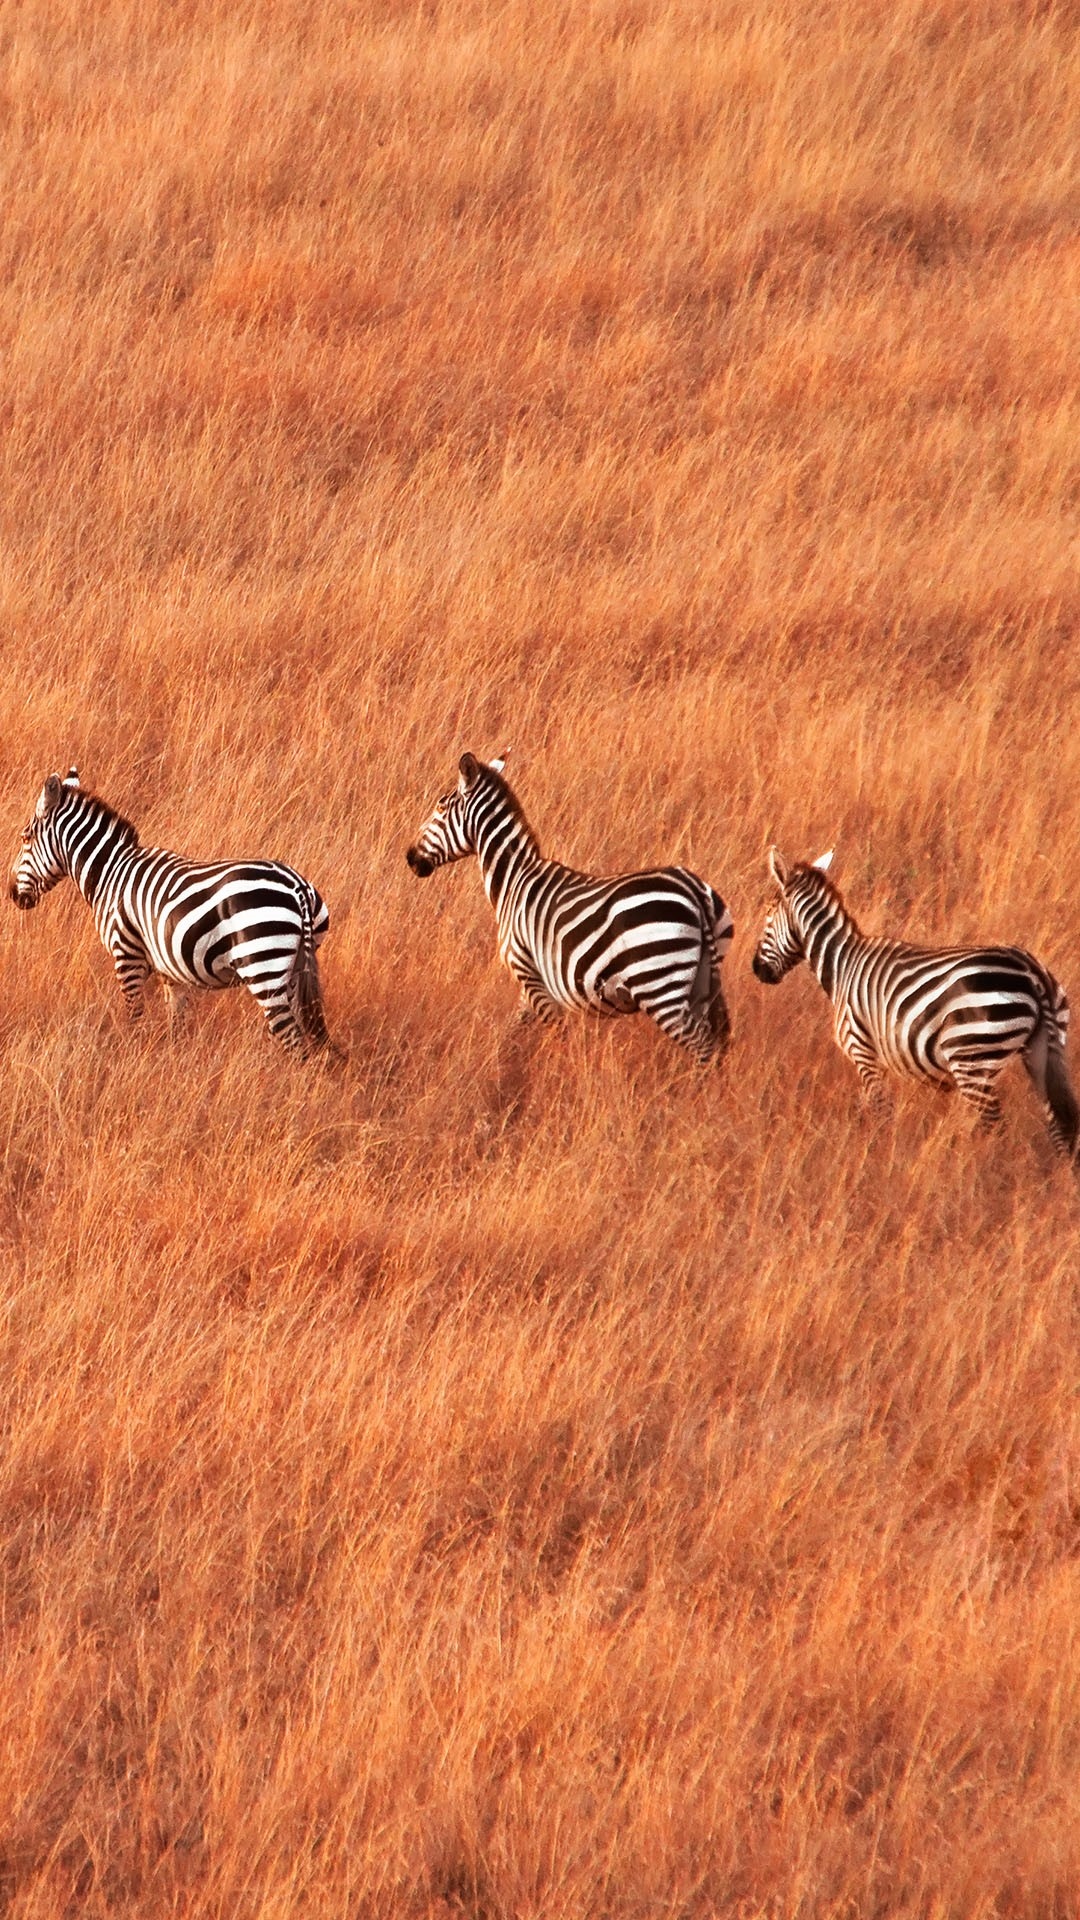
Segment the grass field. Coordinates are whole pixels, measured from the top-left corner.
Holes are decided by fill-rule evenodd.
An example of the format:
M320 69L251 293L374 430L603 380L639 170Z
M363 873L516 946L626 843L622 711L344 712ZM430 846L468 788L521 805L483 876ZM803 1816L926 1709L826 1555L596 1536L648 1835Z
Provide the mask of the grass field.
M131 1033L87 910L70 886L0 924L3 1163L0 1184L0 1912L10 1915L671 1920L903 1917L1064 1920L1080 1907L1080 1201L1018 1070L996 1139L916 1087L873 1129L806 970L770 992L750 976L774 839L791 860L837 845L835 875L868 930L1028 944L1080 998L1080 44L1067 0L820 0L351 3L25 0L0 20L4 180L0 240L0 811L12 854L45 775L71 762L154 841L194 855L275 854L309 874L332 906L322 977L345 1068L301 1067L267 1045L246 994L204 996L178 1042L158 1000ZM725 1071L700 1072L641 1021L523 1035L474 868L414 880L403 852L466 748L488 758L501 748L545 849L596 871L680 859L720 888L738 924L725 982L736 1035Z

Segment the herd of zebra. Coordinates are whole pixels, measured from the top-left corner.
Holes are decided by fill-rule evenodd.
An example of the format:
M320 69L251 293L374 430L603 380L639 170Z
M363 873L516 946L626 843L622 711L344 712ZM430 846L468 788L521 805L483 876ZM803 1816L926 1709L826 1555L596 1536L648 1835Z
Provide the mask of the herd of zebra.
M416 876L475 853L496 921L499 954L521 987L523 1017L549 1021L566 1008L646 1015L704 1064L726 1049L731 1031L719 973L733 937L732 915L714 889L686 868L668 867L609 878L596 878L544 858L498 758L487 764L465 753L456 787L440 799L406 856ZM885 1071L921 1077L964 1096L987 1127L1001 1118L995 1081L1018 1053L1043 1104L1054 1146L1077 1163L1080 1113L1064 1059L1069 1007L1062 987L1031 954L1017 947L923 948L863 935L827 873L832 854L789 868L773 848L768 862L777 893L752 962L758 980L775 984L804 957L833 1004L836 1042L855 1066L869 1101L880 1102ZM132 1017L142 1012L142 987L152 972L161 976L174 1017L188 988L246 985L261 1008L271 1034L299 1053L328 1046L316 952L329 927L328 909L313 885L287 865L271 861L193 863L164 850L142 847L133 824L81 786L76 768L47 778L23 837L9 888L15 904L29 910L64 876L72 877L90 908Z

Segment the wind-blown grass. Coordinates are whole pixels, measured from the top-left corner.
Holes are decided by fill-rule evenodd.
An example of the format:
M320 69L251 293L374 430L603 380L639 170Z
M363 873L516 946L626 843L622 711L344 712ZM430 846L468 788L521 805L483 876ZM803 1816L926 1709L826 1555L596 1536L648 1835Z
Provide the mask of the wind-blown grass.
M246 995L203 996L177 1043L158 1004L131 1034L87 911L71 888L0 924L4 1133L0 1209L0 1908L13 1915L430 1916L1065 1916L1080 1901L1080 1417L1077 1406L1077 1195L1018 1071L998 1138L979 1141L952 1103L900 1088L894 1118L870 1127L812 979L766 992L750 976L772 838L794 859L837 845L837 878L870 930L1028 944L1080 998L1078 53L1069 9L1005 4L556 6L84 6L28 0L4 29L5 201L0 233L0 797L12 850L46 773L71 761L153 841L193 855L276 855L309 873L332 907L322 972L343 1070L300 1069L266 1044ZM720 888L738 923L725 981L736 1037L725 1071L701 1074L642 1022L521 1035L475 870L413 880L402 853L463 751L505 748L544 849L598 871L680 859Z

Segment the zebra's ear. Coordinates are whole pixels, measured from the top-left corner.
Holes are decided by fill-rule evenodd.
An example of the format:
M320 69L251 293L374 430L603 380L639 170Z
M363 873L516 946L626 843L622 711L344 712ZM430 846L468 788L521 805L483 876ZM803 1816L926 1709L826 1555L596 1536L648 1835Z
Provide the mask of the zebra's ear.
M476 782L479 774L479 764L475 756L470 753L464 753L459 761L460 785L462 793L468 793Z
M787 865L777 847L773 846L769 848L767 857L770 874L777 885L783 890L788 878L788 870Z
M834 855L834 849L830 849L812 862L813 867L818 870L823 872L827 872L832 862Z
M63 784L67 789L79 789L80 784L77 768L72 764Z
M43 820L53 811L61 799L64 788L59 776L51 773L46 780L36 810L36 817Z

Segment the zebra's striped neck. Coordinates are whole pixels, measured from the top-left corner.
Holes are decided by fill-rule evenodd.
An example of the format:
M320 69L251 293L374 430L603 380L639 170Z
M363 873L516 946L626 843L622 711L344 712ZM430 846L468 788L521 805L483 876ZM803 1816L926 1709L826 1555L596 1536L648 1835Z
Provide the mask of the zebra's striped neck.
M487 895L497 913L500 904L523 874L540 866L542 859L536 839L517 802L504 782L488 780L472 802L475 846Z
M811 889L797 891L791 902L792 917L802 941L807 962L831 1000L842 988L846 965L852 952L861 944L863 937L855 920L847 911L834 887L816 875Z
M88 904L93 907L116 872L139 847L138 835L132 824L95 796L80 792L65 805L56 820L56 844L68 871Z

